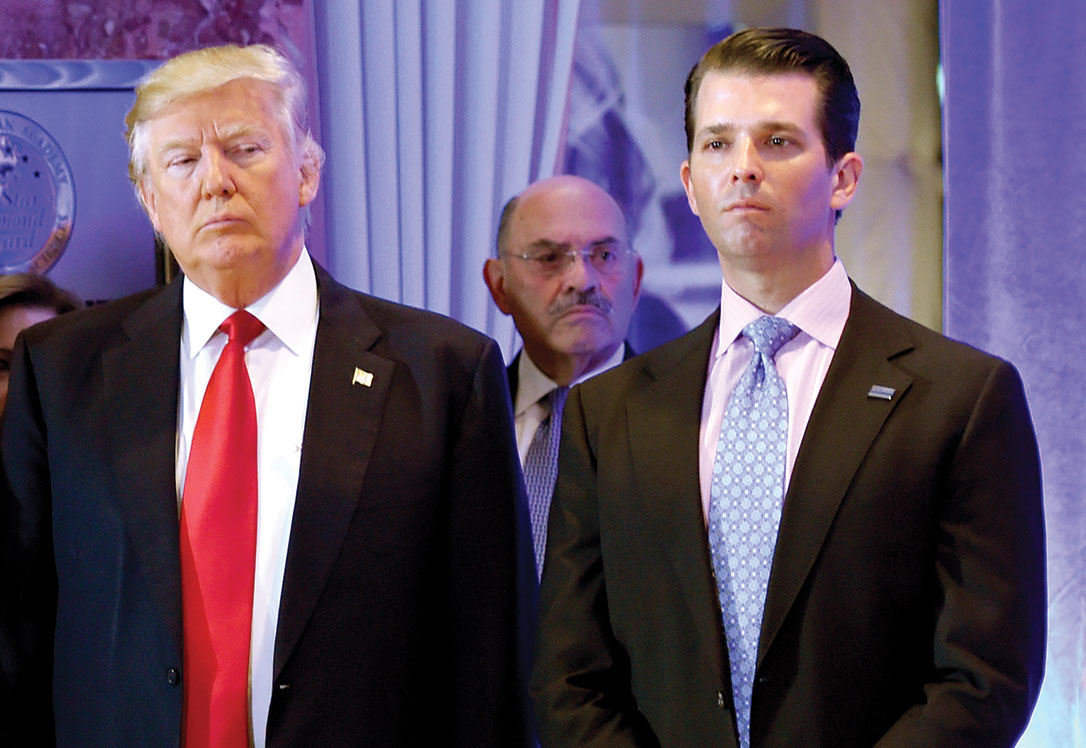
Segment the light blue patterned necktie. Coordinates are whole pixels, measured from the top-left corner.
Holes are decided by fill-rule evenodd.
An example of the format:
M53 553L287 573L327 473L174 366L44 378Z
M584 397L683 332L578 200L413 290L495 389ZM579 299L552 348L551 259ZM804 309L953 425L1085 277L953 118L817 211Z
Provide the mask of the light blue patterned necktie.
M558 453L562 415L569 388L559 386L545 396L550 412L535 432L525 459L524 472L528 497L533 545L536 562L537 577L541 576L542 572L547 533L547 524L552 497L558 470Z
M733 692L741 748L750 747L751 698L763 610L781 513L787 448L788 405L786 389L773 360L779 348L798 333L798 328L782 318L764 316L748 324L741 333L753 342L754 354L727 402L713 468L708 526L709 541L730 660Z

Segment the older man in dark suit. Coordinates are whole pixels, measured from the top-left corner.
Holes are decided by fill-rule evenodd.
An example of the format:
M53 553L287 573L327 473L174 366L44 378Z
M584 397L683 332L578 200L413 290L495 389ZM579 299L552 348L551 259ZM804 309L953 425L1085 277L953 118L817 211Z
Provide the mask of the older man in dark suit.
M1037 447L1020 380L1012 365L931 332L881 306L851 284L833 249L835 219L854 196L863 165L854 145L860 103L847 64L825 40L791 29L751 29L712 47L692 71L686 85L689 156L680 169L688 200L718 251L723 277L721 307L694 331L573 389L567 406L542 588L539 645L532 683L543 746L815 746L824 748L1012 746L1026 724L1040 685L1044 661L1045 595L1043 520Z
M5 735L19 745L102 746L511 746L525 740L517 645L516 565L523 500L501 356L494 342L446 318L375 299L340 286L309 258L303 240L304 210L317 193L322 154L305 127L305 95L298 72L275 50L258 46L205 49L170 60L142 83L128 120L132 178L152 223L176 257L185 277L168 286L38 326L17 344L2 446L6 490L2 534L5 597L0 621Z
M617 202L600 187L579 176L561 175L536 181L507 203L501 214L496 245L497 257L486 260L483 276L498 308L512 316L525 345L508 367L518 448L528 487L534 545L538 570L542 569L547 520L557 463L558 434L565 397L570 387L622 362L634 353L625 340L641 289L643 262L631 246L626 220Z

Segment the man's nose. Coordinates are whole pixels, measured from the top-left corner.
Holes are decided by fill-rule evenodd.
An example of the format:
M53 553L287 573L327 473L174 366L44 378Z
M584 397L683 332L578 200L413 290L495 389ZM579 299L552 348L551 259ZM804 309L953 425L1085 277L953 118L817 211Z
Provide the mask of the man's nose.
M203 173L201 177L202 193L205 198L228 197L236 193L236 187L232 174L232 164L227 156L218 149L211 148L206 151L202 158Z
M753 139L749 137L743 137L738 140L733 150L734 158L732 169L732 183L743 183L758 184L764 177L761 159Z
M580 291L588 290L596 286L598 282L598 271L587 256L588 250L574 251L571 261L564 271L563 278L568 288Z

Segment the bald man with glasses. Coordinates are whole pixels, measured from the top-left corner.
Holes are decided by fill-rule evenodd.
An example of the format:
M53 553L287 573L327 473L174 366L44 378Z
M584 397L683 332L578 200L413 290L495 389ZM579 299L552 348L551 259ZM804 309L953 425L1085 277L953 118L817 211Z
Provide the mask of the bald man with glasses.
M619 206L603 189L580 177L563 175L537 181L507 203L501 215L497 240L497 257L486 261L483 275L498 309L512 316L525 345L508 367L519 453L528 486L537 569L541 573L546 534L546 520L555 475L558 435L565 395L570 387L631 357L630 345L624 343L641 289L643 262L630 245L626 221Z

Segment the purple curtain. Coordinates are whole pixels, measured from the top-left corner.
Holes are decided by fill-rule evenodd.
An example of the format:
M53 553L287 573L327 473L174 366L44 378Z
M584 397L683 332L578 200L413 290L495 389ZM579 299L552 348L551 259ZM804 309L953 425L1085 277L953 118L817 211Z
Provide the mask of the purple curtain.
M944 143L946 208L945 327L948 334L1013 361L1023 375L1039 440L1043 465L1048 539L1049 646L1047 672L1039 703L1020 746L1086 746L1086 504L1083 500L1086 418L1082 386L1086 375L1086 339L1083 332L1086 277L1086 3L1042 0L1038 2L947 0L941 3L941 39L945 81Z

